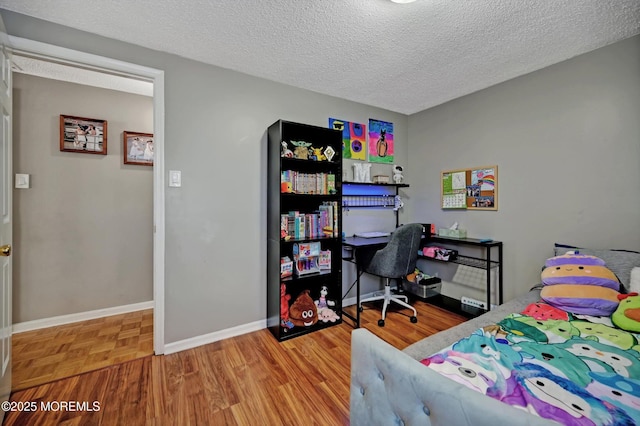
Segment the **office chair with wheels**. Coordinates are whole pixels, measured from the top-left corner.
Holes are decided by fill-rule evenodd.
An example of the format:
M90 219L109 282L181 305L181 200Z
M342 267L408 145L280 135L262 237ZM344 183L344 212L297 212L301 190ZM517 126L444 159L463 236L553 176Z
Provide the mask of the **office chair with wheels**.
M371 297L361 301L361 303L379 300L384 300L382 311L382 318L377 322L380 327L384 326L387 307L391 301L414 311L410 319L412 323L417 323L417 310L407 303L408 299L406 295L395 295L391 293L390 280L395 279L399 280L399 289L404 276L414 271L418 254L423 229L421 224L408 224L400 227L394 231L388 244L374 254L371 260L363 268L364 272L386 278L384 295ZM358 308L362 311L361 304Z

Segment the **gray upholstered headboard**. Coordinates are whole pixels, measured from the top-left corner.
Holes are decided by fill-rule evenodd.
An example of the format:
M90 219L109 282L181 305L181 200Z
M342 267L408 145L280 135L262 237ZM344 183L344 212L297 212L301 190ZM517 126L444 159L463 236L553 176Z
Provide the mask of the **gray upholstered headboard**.
M474 391L445 377L426 367L416 360L380 339L367 330L361 328L353 331L352 337L350 408L350 420L352 426L392 425L417 426L494 426L498 425L521 426L547 426L557 424L522 411Z

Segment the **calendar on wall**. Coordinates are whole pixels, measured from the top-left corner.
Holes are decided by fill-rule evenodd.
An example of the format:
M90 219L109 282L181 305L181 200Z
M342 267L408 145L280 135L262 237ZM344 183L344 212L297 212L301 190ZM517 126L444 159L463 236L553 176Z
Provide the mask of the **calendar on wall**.
M498 192L497 183L498 170L496 166L474 168L445 171L441 172L441 209L492 210L497 210L497 196Z

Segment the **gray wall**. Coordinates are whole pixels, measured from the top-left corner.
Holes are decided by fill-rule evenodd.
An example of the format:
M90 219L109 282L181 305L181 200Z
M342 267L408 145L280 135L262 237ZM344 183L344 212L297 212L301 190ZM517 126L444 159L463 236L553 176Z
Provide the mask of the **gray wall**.
M123 165L122 134L123 130L153 132L153 109L152 98L14 73L14 130L14 172L31 174L31 189L14 189L14 216L13 323L33 320L153 300L152 253L153 184L152 167ZM59 114L80 116L108 120L108 154L104 156L59 151Z
M554 242L640 250L640 36L620 42L428 110L409 117L409 172L413 196L409 214L415 220L435 223L441 227L457 222L473 237L489 237L505 242L505 291L507 300L524 292L539 280L540 268L546 258L551 256ZM440 171L445 170L497 164L499 169L499 211L444 211L440 209ZM449 288L450 292L469 290Z
M266 319L266 205L264 177L266 173L266 128L278 119L282 119L327 127L329 116L366 123L369 117L394 122L397 154L401 164L406 164L407 116L294 88L197 62L104 38L6 11L1 11L9 34L165 70L165 165L167 170L182 170L183 188L166 188L166 222L165 295L166 301L165 342L169 343Z

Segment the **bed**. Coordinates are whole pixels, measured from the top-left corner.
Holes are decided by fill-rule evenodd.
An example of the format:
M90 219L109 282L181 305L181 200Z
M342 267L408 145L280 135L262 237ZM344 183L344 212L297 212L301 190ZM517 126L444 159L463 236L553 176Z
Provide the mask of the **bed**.
M567 424L586 425L605 424L618 425L637 424L640 412L640 386L640 373L635 370L640 366L640 333L632 333L635 341L623 356L630 356L632 365L624 370L628 374L622 390L630 400L621 405L602 394L603 385L597 390L592 383L606 383L606 378L617 377L621 372L597 360L587 360L592 372L581 370L570 373L553 371L560 379L544 377L539 384L574 392L577 396L559 398L561 402L544 400L544 394L535 397L544 401L525 399L525 403L513 396L523 394L521 387L503 379L511 376L536 381L536 375L531 373L537 366L527 368L526 374L518 375L491 364L495 371L502 372L502 381L491 376L480 391L454 378L443 367L448 356L453 360L461 361L451 356L455 345L456 356L463 342L491 337L491 332L498 341L505 338L504 331L498 324L504 325L505 320L523 320L524 312L529 313L534 320L537 314L526 310L541 300L541 285L479 317L424 339L401 351L383 341L365 329L356 329L352 334L350 417L352 425L474 425L538 425ZM620 291L624 293L629 289L633 267L640 267L640 253L621 250L601 250L579 249L580 253L600 257L622 283ZM602 349L606 339L599 341L594 333L581 336L547 337L549 350L532 349L530 340L545 340L523 338L521 343L513 342L518 350L527 349L524 353L542 354L543 361L557 353L551 350L557 344L577 343L573 339L583 336L591 349ZM597 324L598 317L572 316L583 328L592 320ZM557 244L554 254L559 256L576 248ZM509 349L498 351L507 360L513 352ZM566 413L556 410L563 402L567 404ZM534 365L548 366L532 356ZM564 383L570 378L577 387ZM598 394L597 402L591 399L592 394ZM620 358L616 348L613 356ZM512 341L515 336L505 336Z

